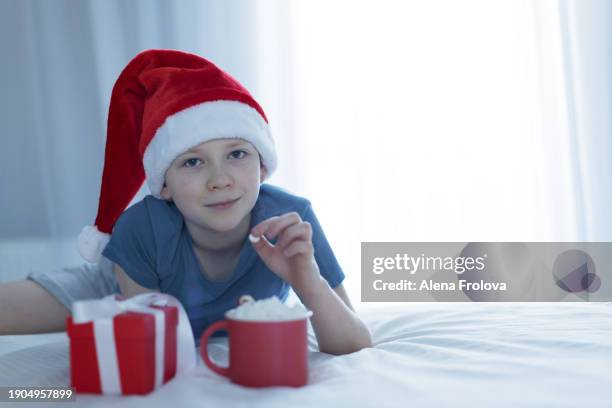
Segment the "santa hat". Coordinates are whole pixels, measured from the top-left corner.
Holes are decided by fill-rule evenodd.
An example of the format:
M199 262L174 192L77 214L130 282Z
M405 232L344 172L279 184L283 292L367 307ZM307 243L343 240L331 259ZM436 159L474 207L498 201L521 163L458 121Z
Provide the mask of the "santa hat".
M90 262L97 262L110 237L115 222L137 193L145 180L152 194L158 198L164 184L165 172L176 157L192 147L209 140L224 138L239 138L250 142L259 152L267 177L275 170L277 162L274 144L264 111L245 88L240 83L211 62L197 55L173 50L147 50L137 55L122 71L113 88L109 110L105 157L98 211L94 226L85 226L78 237L78 245L81 255Z

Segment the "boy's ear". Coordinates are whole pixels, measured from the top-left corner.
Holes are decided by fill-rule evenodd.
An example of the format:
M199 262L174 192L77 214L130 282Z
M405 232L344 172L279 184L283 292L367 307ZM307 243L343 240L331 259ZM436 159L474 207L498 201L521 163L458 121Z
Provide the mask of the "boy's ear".
M160 193L161 198L168 201L171 201L171 196L169 191L166 185L166 183L165 182Z
M264 182L262 181L266 178L267 174L267 170L265 166L261 165L260 166L260 184Z

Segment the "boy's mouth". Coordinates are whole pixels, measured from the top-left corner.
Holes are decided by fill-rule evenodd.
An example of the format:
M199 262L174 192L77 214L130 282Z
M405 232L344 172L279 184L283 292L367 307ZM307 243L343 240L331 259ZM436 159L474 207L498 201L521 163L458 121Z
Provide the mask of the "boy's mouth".
M218 202L213 204L205 205L205 207L211 208L222 209L230 207L240 199L240 197L237 198L233 200L225 201Z

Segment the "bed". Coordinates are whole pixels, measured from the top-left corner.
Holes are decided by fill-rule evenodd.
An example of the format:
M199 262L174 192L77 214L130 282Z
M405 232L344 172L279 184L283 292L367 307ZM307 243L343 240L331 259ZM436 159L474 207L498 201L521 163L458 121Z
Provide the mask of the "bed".
M310 406L385 407L403 406L424 407L555 407L610 406L612 399L612 303L407 303L381 305L359 309L359 314L372 332L375 347L344 356L334 356L318 352L314 334L309 327L309 385L298 389L283 387L252 389L238 386L212 372L199 360L195 370L170 382L147 396L106 396L78 394L76 402L53 403L52 406L146 407L189 406L264 407ZM36 335L0 336L0 386L69 386L68 338L64 332ZM227 363L227 339L215 337L208 346L213 359L220 364ZM19 403L19 407L41 407L40 403Z

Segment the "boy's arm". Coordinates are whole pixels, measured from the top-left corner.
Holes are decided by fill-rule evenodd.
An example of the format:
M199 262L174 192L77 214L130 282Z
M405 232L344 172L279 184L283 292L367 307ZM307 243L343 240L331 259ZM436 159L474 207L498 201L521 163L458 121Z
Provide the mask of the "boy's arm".
M70 310L65 306L54 296L40 285L32 280L17 281L0 284L0 335L12 335L56 332L66 330L66 320L70 315Z
M270 270L290 285L305 306L313 312L311 321L319 346L319 350L331 354L348 354L373 345L370 331L353 310L347 295L340 283L334 290L329 286L328 282L321 274L315 258L312 240L312 225L308 222L304 222L296 212L291 212L278 216L273 216L253 227L249 238L260 257ZM274 245L268 240L279 237Z
M114 271L121 290L122 296L129 298L142 293L159 292L159 289L151 289L141 286L132 280L120 266L114 263Z
M334 288L333 289L334 291L353 312L355 311L351 303L347 293L342 283L341 283Z
M367 347L372 347L372 338L367 326L362 322L354 311L342 284L332 290L326 281L321 275L310 282L293 286L294 290L304 305L313 312L311 321L319 346L320 351L335 355L351 353Z

